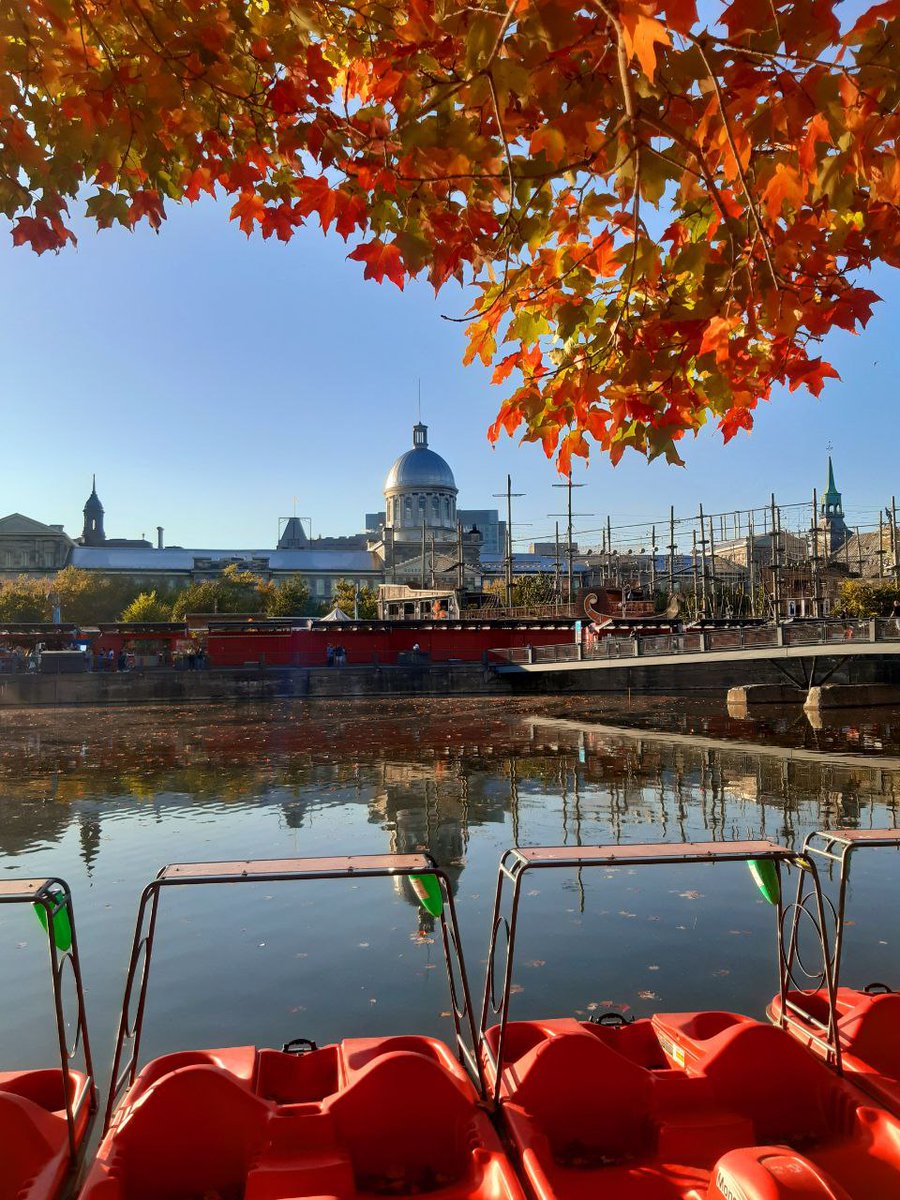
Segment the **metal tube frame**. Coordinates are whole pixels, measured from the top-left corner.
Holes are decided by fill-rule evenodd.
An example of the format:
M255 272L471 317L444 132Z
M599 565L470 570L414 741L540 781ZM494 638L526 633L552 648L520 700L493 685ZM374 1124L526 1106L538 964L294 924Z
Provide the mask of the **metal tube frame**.
M0 882L0 904L26 904L44 909L47 921L47 933L57 1042L64 1086L67 1129L70 1161L74 1167L79 1157L79 1142L77 1136L77 1122L86 1103L91 1114L97 1110L97 1097L86 1017L86 1012L71 891L67 883L59 877L33 879L12 879ZM68 1046L62 990L62 975L67 963L71 966L76 989L77 1009L75 1020L75 1036L72 1046ZM63 951L57 947L54 932L54 917L66 909L72 938L70 949ZM86 1078L86 1088L73 1102L72 1064L80 1049ZM86 1137L81 1139L81 1146L86 1142Z
M503 1051L508 1023L517 931L523 879L528 871L559 868L576 869L622 865L692 864L765 860L774 863L779 879L779 900L775 907L779 994L781 1001L780 1025L785 1028L792 1022L788 993L790 984L795 983L791 968L791 955L784 950L784 921L795 906L784 907L781 866L793 866L809 877L816 902L815 926L819 936L822 958L820 974L828 992L830 1014L827 1031L836 1044L836 1010L835 987L819 875L814 862L770 841L721 843L657 843L586 847L562 846L506 849L499 862L479 1031L479 1051L493 1071L490 1100L495 1107L499 1101L502 1081ZM497 984L497 957L501 931L505 942L502 985ZM500 1018L495 1053L486 1036L491 1019ZM796 961L795 924L799 918L793 914L791 946ZM839 1046L835 1055L840 1068Z
M408 877L425 874L432 875L439 881L442 895L441 938L454 1021L456 1049L459 1061L468 1069L482 1094L484 1087L469 986L450 881L445 871L427 854L384 854L334 857L175 864L162 867L154 880L145 887L141 895L127 973L104 1120L104 1131L108 1129L117 1101L124 1089L133 1083L137 1073L161 891L174 887L252 883L299 882L315 880ZM138 998L133 1020L129 1018L136 991Z
M846 924L846 908L852 855L858 850L864 848L900 848L900 829L876 829L872 830L835 830L813 831L804 840L803 855L811 860L818 859L827 866L830 872L836 864L838 868L838 898L836 906L831 905L835 926L833 960L833 976L835 992L840 983L842 957ZM804 901L804 880L802 874L798 882L797 906ZM839 1056L841 1049L835 1028L835 1050Z

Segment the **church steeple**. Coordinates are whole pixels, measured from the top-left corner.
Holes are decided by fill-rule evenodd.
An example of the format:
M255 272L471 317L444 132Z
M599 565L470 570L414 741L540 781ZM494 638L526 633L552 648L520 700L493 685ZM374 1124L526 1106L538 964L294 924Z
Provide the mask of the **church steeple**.
M828 461L828 477L827 488L822 498L821 507L821 516L826 517L843 517L841 493L837 490L834 478L832 459L829 454Z
M842 504L842 496L835 483L832 459L829 454L828 461L828 477L826 489L821 498L818 526L825 532L827 554L834 554L846 542L849 532L845 523Z
M103 545L107 539L104 530L104 510L96 491L96 475L92 479L92 491L83 509L84 517L84 522L81 540L85 546L96 546Z

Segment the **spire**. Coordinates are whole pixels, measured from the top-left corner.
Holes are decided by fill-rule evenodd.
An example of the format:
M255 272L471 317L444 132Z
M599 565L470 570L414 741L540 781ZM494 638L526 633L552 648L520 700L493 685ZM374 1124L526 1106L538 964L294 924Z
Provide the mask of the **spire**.
M102 545L106 540L103 524L104 518L104 510L96 491L96 476L95 473L92 477L92 491L84 506L84 522L81 540L83 544L94 546Z
M842 517L842 497L835 484L832 458L829 453L828 460L828 478L826 491L823 495L821 505L821 516L826 517Z

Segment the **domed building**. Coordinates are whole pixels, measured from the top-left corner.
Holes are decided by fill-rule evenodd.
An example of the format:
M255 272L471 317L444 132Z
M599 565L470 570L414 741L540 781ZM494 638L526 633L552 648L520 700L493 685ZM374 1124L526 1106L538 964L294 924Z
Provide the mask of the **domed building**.
M424 528L426 540L434 536L436 541L455 539L457 530L456 499L458 492L451 468L443 458L428 447L427 426L418 422L413 428L413 446L398 458L389 470L384 484L386 537L398 546L403 543L421 544Z

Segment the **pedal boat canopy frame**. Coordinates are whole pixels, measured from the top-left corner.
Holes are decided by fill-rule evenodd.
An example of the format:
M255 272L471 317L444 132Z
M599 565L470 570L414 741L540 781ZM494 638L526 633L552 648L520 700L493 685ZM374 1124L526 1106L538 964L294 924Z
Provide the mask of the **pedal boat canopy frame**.
M900 849L900 829L875 829L871 830L823 830L810 832L805 839L802 853L805 860L822 864L823 868L830 872L838 867L838 898L835 906L826 895L825 900L834 923L832 976L835 995L840 984L843 952L847 922L846 917L851 865L854 856L860 849ZM830 1061L840 1060L841 1048L836 1021L830 1028L821 1027L818 1039L823 1046ZM810 895L810 878L808 873L800 872L797 882L797 896L795 907L798 911L808 904ZM796 966L798 951L796 944L792 943L789 949L788 972ZM804 1017L808 1023L820 1024L807 1012Z
M44 914L42 923L46 929L58 1052L64 1086L66 1119L70 1162L74 1165L78 1159L87 1120L97 1107L97 1097L93 1069L71 891L67 883L59 877L0 879L0 905L27 905ZM67 968L72 971L77 1007L74 1017L75 1034L71 1047L68 1040L63 989L64 972ZM79 1088L73 1074L73 1063L80 1054L86 1086ZM57 933L63 927L66 931L68 945L57 945ZM89 1109L82 1120L85 1104Z
M479 1032L480 1053L490 1069L491 1103L499 1104L502 1083L504 1043L508 1024L523 880L532 871L674 864L699 864L769 862L775 867L779 886L774 909L781 1016L777 1024L788 1028L798 1010L788 996L792 983L796 991L806 994L825 988L828 996L829 1018L822 1032L838 1070L840 1066L833 962L826 928L825 901L815 860L767 840L720 843L639 843L615 846L545 846L507 849L501 857L498 872ZM809 885L802 908L796 903L784 905L783 867L796 867ZM798 945L803 923L810 923L819 945L821 965L817 971L807 972ZM486 1035L491 1023L499 1024L495 1051ZM498 982L498 949L505 942L505 955L502 962L502 979Z
M294 883L323 880L339 881L384 878L411 878L431 875L438 883L442 902L439 920L453 1018L456 1053L483 1093L483 1079L476 1047L475 1023L454 902L448 876L429 854L422 853L180 863L164 866L142 892L127 973L103 1129L108 1128L119 1097L136 1080L152 958L162 893L175 888L261 883Z

